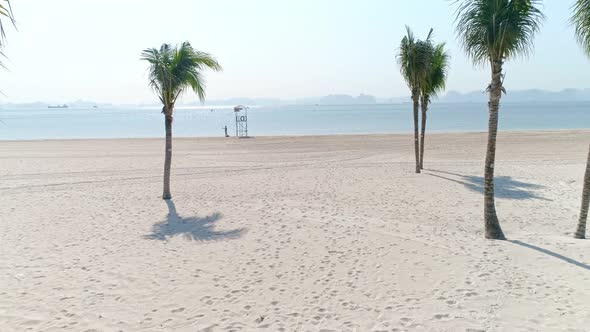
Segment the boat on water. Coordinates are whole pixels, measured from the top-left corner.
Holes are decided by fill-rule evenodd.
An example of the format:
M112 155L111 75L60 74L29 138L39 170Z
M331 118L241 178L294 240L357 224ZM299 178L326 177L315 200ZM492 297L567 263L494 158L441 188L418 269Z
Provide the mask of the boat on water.
M49 105L48 108L61 108L59 109L69 108L69 106L65 104L61 105Z

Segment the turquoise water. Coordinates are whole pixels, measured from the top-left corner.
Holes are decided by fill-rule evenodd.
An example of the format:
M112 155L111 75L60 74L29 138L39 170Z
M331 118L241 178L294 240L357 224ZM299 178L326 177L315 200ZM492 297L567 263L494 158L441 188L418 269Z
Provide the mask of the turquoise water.
M0 140L46 139L63 138L120 138L163 137L164 123L160 108L112 108L92 109L0 109ZM284 135L314 135L380 133L404 133L413 131L411 104L378 104L374 105L359 105L331 106L327 105L264 107L254 107L249 110L249 132L251 136ZM556 102L552 103L503 103L500 112L500 130L527 130L582 129L590 128L590 102ZM430 109L427 127L430 132L485 131L487 127L487 105L483 103L434 103ZM230 107L217 107L211 108L179 108L175 110L174 136L223 136L223 126L227 125L230 135L235 133L234 113Z

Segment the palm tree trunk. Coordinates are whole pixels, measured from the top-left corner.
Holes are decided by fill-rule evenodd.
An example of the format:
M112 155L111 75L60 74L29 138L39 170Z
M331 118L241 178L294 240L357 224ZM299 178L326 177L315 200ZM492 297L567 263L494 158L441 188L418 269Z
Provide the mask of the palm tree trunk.
M420 170L424 169L423 165L424 157L424 150L426 125L427 113L428 104L426 100L427 99L423 97L421 100L421 108L422 112L421 127L420 148Z
M167 200L171 199L170 186L171 161L172 155L172 124L173 118L171 109L165 111L165 130L166 134L165 145L165 159L164 170L163 193L163 199Z
M584 179L583 191L581 209L579 220L576 232L574 237L578 239L585 239L586 228L586 224L590 199L590 151L589 151Z
M487 148L484 168L484 207L485 229L485 237L489 239L506 240L496 214L494 195L494 179L495 157L499 106L502 90L502 68L503 62L499 60L492 63L492 81L489 87L489 112L488 135Z
M413 101L413 105L414 125L414 144L415 148L416 168L416 173L421 173L420 169L419 148L419 112L419 96L417 92L412 94L414 95L412 97Z

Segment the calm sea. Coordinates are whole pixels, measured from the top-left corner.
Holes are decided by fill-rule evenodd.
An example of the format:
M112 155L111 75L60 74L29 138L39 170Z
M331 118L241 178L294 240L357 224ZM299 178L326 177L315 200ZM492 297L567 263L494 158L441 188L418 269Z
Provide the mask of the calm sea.
M162 137L164 132L163 118L159 108L112 108L27 109L0 109L0 140L50 139L61 138L121 138ZM266 107L251 107L248 112L249 136L286 135L314 135L411 132L413 127L411 104L377 104L336 106L322 105ZM590 102L556 102L552 103L503 103L500 113L500 130L527 130L582 129L590 128ZM176 108L173 136L223 136L223 127L227 125L230 135L235 134L235 120L232 107L212 107ZM487 127L487 105L483 103L434 103L430 109L427 127L430 132L485 131Z

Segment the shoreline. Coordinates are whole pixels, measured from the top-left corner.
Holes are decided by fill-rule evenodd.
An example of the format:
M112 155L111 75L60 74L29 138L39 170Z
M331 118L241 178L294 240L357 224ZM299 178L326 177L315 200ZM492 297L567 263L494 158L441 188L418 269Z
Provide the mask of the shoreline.
M267 139L302 138L348 137L369 137L390 136L394 137L405 136L411 136L414 132L392 132L390 133L362 133L340 134L328 134L276 135L258 135L250 136L243 139ZM38 142L49 141L53 142L60 141L98 141L121 140L156 140L163 139L164 135L160 136L139 137L99 137L77 138L50 138L28 139L0 139L0 144L14 142ZM590 128L579 128L577 129L530 129L498 131L498 135L507 134L526 134L549 133L582 133L586 132L590 134ZM486 134L488 131L434 131L430 132L426 131L426 136L457 135ZM232 136L228 137L218 136L173 136L173 140L212 140L217 139L224 140L235 139L238 137Z

